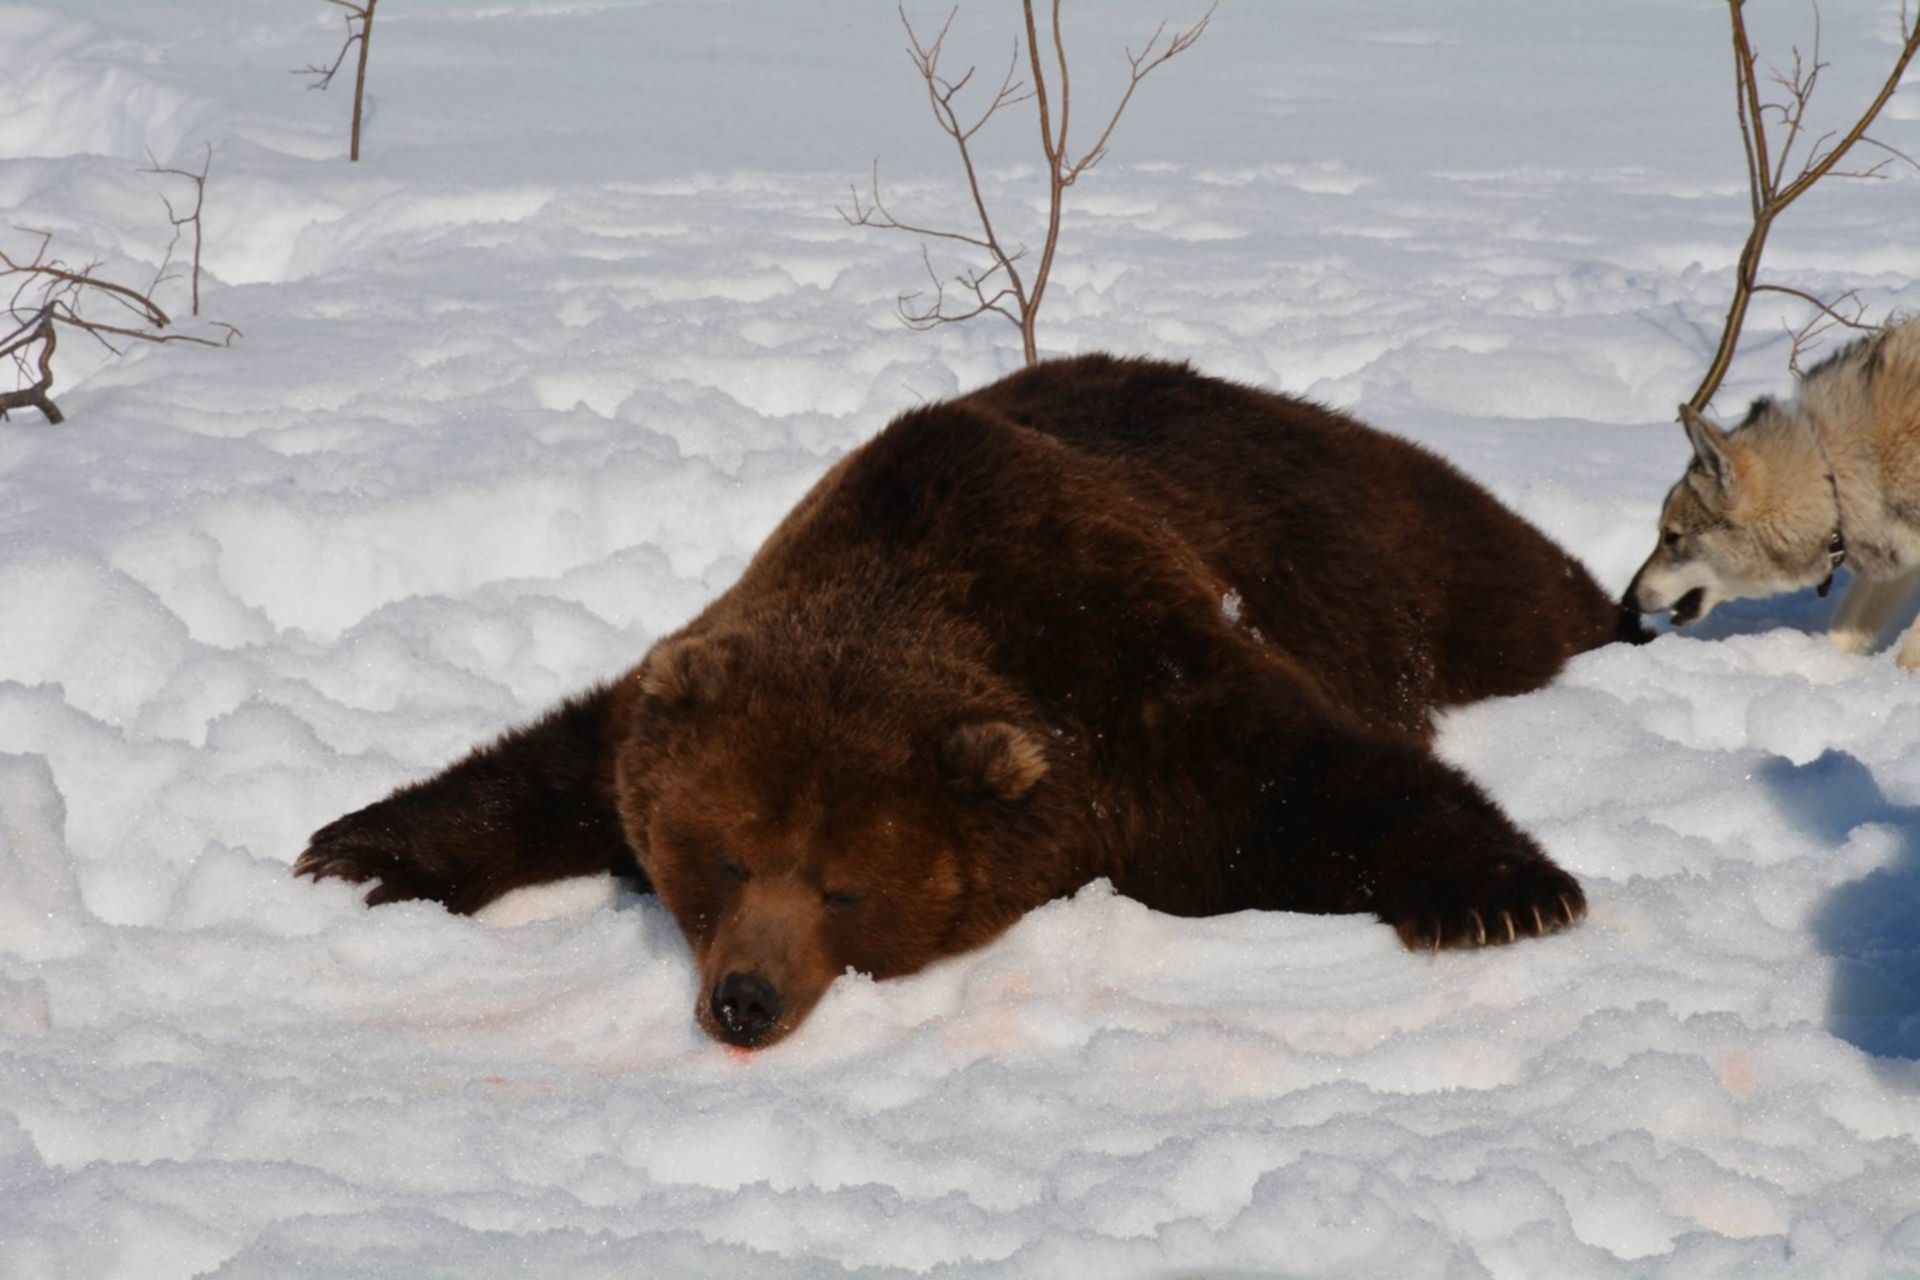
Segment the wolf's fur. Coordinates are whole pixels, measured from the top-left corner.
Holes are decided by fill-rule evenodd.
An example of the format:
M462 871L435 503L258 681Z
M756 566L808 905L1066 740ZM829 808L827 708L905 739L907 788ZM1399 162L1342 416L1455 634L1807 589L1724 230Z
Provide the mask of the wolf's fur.
M1741 425L1726 431L1685 410L1682 416L1695 453L1688 470L1668 494L1661 516L1660 540L1627 591L1628 606L1648 614L1672 610L1676 625L1687 625L1725 599L1763 596L1825 583L1842 556L1854 579L1831 624L1830 639L1849 653L1868 650L1920 578L1920 316L1856 342L1809 371L1792 402L1757 399ZM1920 623L1902 641L1897 661L1909 671L1920 666Z

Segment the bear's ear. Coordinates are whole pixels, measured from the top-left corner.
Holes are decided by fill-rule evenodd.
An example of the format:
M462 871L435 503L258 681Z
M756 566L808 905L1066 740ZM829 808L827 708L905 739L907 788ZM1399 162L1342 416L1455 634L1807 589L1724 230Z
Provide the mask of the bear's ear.
M715 702L732 680L735 669L734 645L721 640L698 637L683 637L662 643L644 659L638 671L638 684L644 696L663 708L679 708Z
M1044 749L1034 737L1014 725L1000 721L966 723L950 731L941 747L941 761L948 784L963 795L991 795L1009 803L1026 795L1048 770Z

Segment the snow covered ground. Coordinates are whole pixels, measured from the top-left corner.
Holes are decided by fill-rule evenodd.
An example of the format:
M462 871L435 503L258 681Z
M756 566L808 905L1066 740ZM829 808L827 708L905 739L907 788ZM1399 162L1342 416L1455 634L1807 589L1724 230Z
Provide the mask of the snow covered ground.
M332 55L339 13L316 1L71 0L0 8L0 225L38 228L121 279L150 276L168 232L146 156L192 165L210 141L206 312L245 331L233 349L62 350L63 427L0 423L0 1277L563 1276L1920 1276L1920 680L1828 648L1813 595L1724 608L1694 633L1582 657L1553 689L1452 715L1441 743L1589 886L1593 918L1562 937L1483 954L1413 957L1369 919L1266 915L1175 921L1091 887L979 953L897 983L842 979L799 1036L743 1061L698 1034L685 944L658 906L593 881L530 896L477 923L422 904L365 911L348 888L287 876L307 832L635 657L729 582L773 522L830 462L901 409L1013 369L1018 343L1004 324L905 332L890 305L921 273L914 241L844 226L832 208L875 157L900 216L943 217L959 197L887 4L387 0L375 31L365 160L345 163L346 93L311 94L286 69ZM1623 587L1686 451L1671 412L1705 367L1746 215L1720 4L1229 0L1202 44L1146 83L1107 161L1075 191L1042 345L1153 353L1327 400L1441 449ZM1919 174L1819 189L1780 224L1768 261L1783 282L1920 310ZM1102 0L1069 26L1082 120L1113 99L1124 45L1196 6ZM1836 117L1891 60L1897 17L1884 2L1828 0L1826 105ZM1769 300L1719 406L1785 385L1782 315ZM995 205L1036 210L1028 126L987 134ZM1005 4L963 9L949 57L999 63L1013 32ZM1752 5L1763 48L1781 56L1805 9ZM1907 85L1879 132L1920 150L1920 86Z

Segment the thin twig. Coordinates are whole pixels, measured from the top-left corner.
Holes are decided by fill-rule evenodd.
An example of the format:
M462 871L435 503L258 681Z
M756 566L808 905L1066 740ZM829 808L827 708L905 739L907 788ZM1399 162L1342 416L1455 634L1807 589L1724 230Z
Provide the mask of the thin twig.
M162 193L161 198L175 232L147 293L152 294L164 278L182 227L191 225L193 232L193 256L191 274L191 314L197 317L200 313L200 284L203 238L202 214L212 151L211 144L207 143L202 167L198 172L160 166L149 149L148 154L150 166L145 172L184 178L194 183L194 203L190 213L180 216L166 195Z
M57 340L50 311L43 311L0 345L0 355L12 359L24 378L31 367L36 370L35 380L12 391L0 393L0 420L8 419L13 409L30 407L39 410L49 423L57 425L64 421L64 416L47 394L53 383L51 363ZM27 364L25 350L37 342L40 347L34 367Z
M291 74L311 76L310 90L326 90L345 61L349 51L358 46L350 141L350 162L359 160L361 128L371 26L378 0L365 0L364 4L356 4L348 0L326 0L345 11L343 18L347 32L333 62L328 67L314 64L294 69Z
M50 255L51 232L17 228L39 238L30 257L19 258L0 248L0 280L13 279L6 311L17 327L0 345L0 356L12 360L18 385L14 390L0 393L0 419L16 408L35 407L53 424L64 420L49 394L53 381L52 361L61 328L86 334L112 354L123 353L114 338L157 344L183 343L211 347L229 346L241 332L234 326L215 322L224 335L220 340L195 334L163 332L171 320L149 294L97 276L95 262L76 268ZM142 327L110 323L82 313L87 303L97 299L130 313Z
M1120 118L1140 83L1154 70L1193 45L1204 33L1218 5L1218 0L1214 1L1205 14L1192 26L1177 34L1157 56L1152 51L1164 30L1165 23L1161 24L1138 57L1128 50L1126 55L1133 69L1129 83L1097 141L1079 160L1068 166L1062 184L1069 187L1083 173L1098 164L1107 152L1107 145ZM1064 140L1064 120L1062 134Z
M1756 68L1757 57L1746 31L1743 0L1728 0L1735 68L1736 110L1747 166L1752 225L1736 266L1735 289L1717 347L1703 380L1686 405L1695 411L1704 410L1732 363L1753 293L1765 287L1801 297L1837 319L1839 314L1810 294L1780 286L1762 286L1758 280L1760 262L1774 221L1814 184L1826 177L1878 179L1896 157L1920 168L1911 157L1868 136L1866 131L1893 94L1920 47L1920 23L1910 19L1904 0L1901 12L1902 45L1893 66L1873 100L1836 143L1831 132L1810 141L1792 178L1786 178L1794 148L1804 138L1806 114L1825 63L1820 58L1820 10L1815 0L1812 57L1804 57L1796 46L1791 74L1773 69L1770 79L1786 93L1785 101L1762 101ZM1843 170L1836 167L1852 147L1862 141L1890 155L1865 169ZM1766 128L1770 111L1786 132L1778 153L1770 149ZM1809 335L1804 333L1795 346L1795 365Z
M1805 377L1804 359L1821 346L1818 339L1834 328L1841 327L1869 333L1877 330L1879 326L1861 322L1867 310L1856 290L1849 290L1829 303L1810 293L1790 286L1763 283L1754 285L1754 292L1774 292L1797 298L1815 308L1815 314L1806 324L1797 329L1782 322L1792 344L1789 361L1790 370L1798 377ZM1843 314L1837 308L1851 303L1852 315Z
M1040 100L1042 144L1048 163L1049 185L1048 225L1040 262L1035 271L1032 293L1021 319L1026 361L1033 364L1038 358L1034 324L1050 278L1063 219L1065 191L1104 157L1110 138L1140 83L1156 68L1193 45L1205 31L1219 2L1215 1L1197 23L1174 36L1165 49L1155 56L1154 49L1166 27L1163 21L1137 57L1127 48L1126 55L1131 67L1130 81L1094 145L1075 162L1068 157L1068 127L1071 103L1067 89L1067 61L1061 28L1061 0L1052 0L1052 37L1060 72L1060 120L1057 134L1048 135L1045 92L1031 0L1022 0L1030 44L1030 60Z
M91 275L91 266L76 272L66 268L56 260L51 262L42 261L45 245L44 241L34 259L26 263L17 262L4 250L0 250L0 277L16 274L45 277L49 281L102 291L138 310L155 326L164 327L171 323L170 318L151 298L128 287L99 279Z
M928 329L994 312L1020 329L1026 362L1038 361L1035 323L1051 272L1060 232L1065 190L1103 159L1116 126L1142 79L1193 44L1204 32L1218 4L1163 46L1164 22L1138 55L1126 52L1132 70L1129 83L1094 144L1075 160L1067 150L1071 101L1068 60L1061 31L1061 2L1053 0L1051 29L1055 83L1049 86L1032 0L1023 0L1030 85L1016 78L1022 54L1018 40L999 88L964 123L955 100L976 74L972 66L955 79L943 74L939 64L958 9L951 9L930 41L920 37L900 4L899 17L908 38L908 56L923 81L936 124L956 145L979 233L941 229L897 219L881 196L876 159L867 200L853 187L849 208L835 207L849 225L901 231L926 238L959 242L986 253L988 264L942 279L923 244L923 263L934 289L900 294L896 307L902 322L915 329ZM971 141L997 112L1030 99L1035 101L1048 184L1047 227L1040 258L1029 279L1017 266L1026 255L1025 245L1008 249L986 204ZM948 304L948 283L971 297L971 303Z

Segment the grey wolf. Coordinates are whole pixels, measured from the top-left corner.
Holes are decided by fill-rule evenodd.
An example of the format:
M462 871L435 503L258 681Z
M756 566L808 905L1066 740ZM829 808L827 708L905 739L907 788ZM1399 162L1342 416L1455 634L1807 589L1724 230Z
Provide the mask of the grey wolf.
M1829 636L1837 648L1856 653L1867 651L1916 585L1920 572L1920 319L1907 319L1849 345L1809 371L1791 400L1757 399L1739 426L1724 430L1688 408L1681 415L1694 456L1662 507L1657 545L1628 588L1626 604L1638 613L1670 612L1673 624L1684 628L1727 599L1765 596L1817 586L1824 596L1836 570L1844 564L1853 580L1832 621ZM1920 667L1920 627L1903 638L1896 659L1905 670Z

